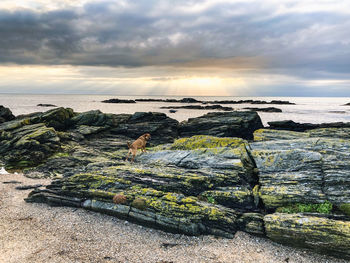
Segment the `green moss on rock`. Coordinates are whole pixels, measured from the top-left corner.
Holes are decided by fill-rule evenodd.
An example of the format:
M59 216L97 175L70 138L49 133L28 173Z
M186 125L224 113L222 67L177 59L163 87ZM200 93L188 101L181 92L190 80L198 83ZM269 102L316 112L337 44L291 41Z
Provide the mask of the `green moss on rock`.
M303 203L292 204L288 206L276 208L276 212L287 213L291 214L294 213L299 213L310 212L326 214L331 214L333 207L332 203L328 201L325 202L320 204L301 204Z

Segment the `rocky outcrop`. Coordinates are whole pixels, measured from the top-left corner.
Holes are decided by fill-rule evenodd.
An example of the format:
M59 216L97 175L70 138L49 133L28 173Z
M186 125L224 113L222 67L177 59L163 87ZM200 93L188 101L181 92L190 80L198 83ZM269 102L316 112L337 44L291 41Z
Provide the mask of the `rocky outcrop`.
M257 235L266 236L278 242L310 248L349 259L350 185L350 144L348 128L323 128L297 132L281 130L261 129L254 132L254 142L230 136L235 135L251 139L254 130L263 126L256 112L241 112L211 113L180 124L161 113L105 114L97 110L78 114L69 109L57 108L46 112L20 116L13 120L0 124L0 157L7 169L22 169L28 177L48 176L56 179L45 189L35 189L27 198L27 202L44 202L54 205L67 205L109 214L128 220L169 231L191 235L209 234L232 237L238 229ZM153 145L147 144L148 152L137 155L134 163L124 162L128 149L125 142L146 132L152 133ZM182 136L193 133L202 134L173 141L178 135ZM204 134L215 134L222 137L216 137Z
M247 142L241 139L231 138L218 138L207 136L200 136L187 139L180 139L170 146L153 148L150 153L139 156L136 164L123 163L87 173L82 173L56 181L44 191L33 191L27 201L42 201L57 204L73 205L96 211L112 214L119 217L171 231L194 235L203 234L212 234L230 237L239 229L259 234L263 233L262 222L262 217L252 212L257 210L257 206L254 201L253 188L257 181L252 162L246 150ZM122 196L120 205L113 203L113 198L117 195Z
M287 120L283 121L279 121L269 122L268 123L270 127L268 128L282 130L297 131L302 132L307 130L323 128L350 128L350 123L337 122L331 123L312 124L310 123L297 123L291 120Z
M13 120L15 117L12 113L10 109L0 105L0 123L1 123Z
M225 113L217 112L212 112L197 118L191 118L185 121L180 124L179 133L180 137L187 137L200 134L204 135L208 135L222 137L238 137L246 139L252 139L254 131L263 127L260 118L256 112L229 112Z
M249 143L241 138L221 138L203 135L178 139L172 144L160 145L149 149L148 153L138 155L134 164L123 162L121 158L127 153L123 147L115 147L114 153L108 151L110 156L99 152L92 158L87 146L68 156L56 156L55 164L59 158L74 158L86 161L85 168L72 174L65 173L44 190L34 190L28 197L27 202L44 202L54 205L65 205L79 207L116 216L128 220L169 231L191 235L208 234L230 237L238 230L258 235L265 235L275 241L310 248L335 255L340 251L350 251L348 232L350 195L349 167L348 140L325 138L298 137L292 132L282 131L281 140L262 141ZM347 252L339 255L344 258L349 258ZM106 149L111 142L106 142Z

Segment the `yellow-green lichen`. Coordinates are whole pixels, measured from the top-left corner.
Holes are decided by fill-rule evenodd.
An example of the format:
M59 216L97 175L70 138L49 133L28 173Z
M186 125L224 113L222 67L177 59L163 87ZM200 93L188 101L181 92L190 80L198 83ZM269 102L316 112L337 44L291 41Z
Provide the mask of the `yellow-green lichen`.
M229 147L238 147L245 143L246 142L242 139L238 138L228 138L230 137L222 138L212 136L202 135L196 135L198 136L193 136L189 138L182 138L177 140L171 145L170 149L175 150L191 150L203 148L208 148Z

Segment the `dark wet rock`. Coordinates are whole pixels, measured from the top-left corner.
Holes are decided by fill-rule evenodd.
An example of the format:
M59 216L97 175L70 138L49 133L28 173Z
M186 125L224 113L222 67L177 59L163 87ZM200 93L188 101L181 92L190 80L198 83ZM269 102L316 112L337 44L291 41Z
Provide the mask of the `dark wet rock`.
M131 116L130 114L109 114L103 113L99 110L92 110L86 112L80 113L75 116L71 119L71 125L77 126L81 126L98 127L106 129L113 127L117 127L120 123L124 123L128 121Z
M58 107L56 105L50 104L37 104L37 106L44 107Z
M36 189L44 186L41 184L36 184L34 185L28 185L18 186L14 188L17 190L23 190Z
M10 109L0 105L0 123L6 122L15 119L15 117L12 113Z
M279 121L269 122L268 123L271 129L286 130L295 131L299 131L301 132L312 129L325 128L350 128L350 122L346 123L341 122L327 123L316 124L306 123L297 123L291 120L287 120L283 121Z
M12 180L10 181L4 181L3 184L21 184L23 183L18 181Z
M314 215L292 214L275 213L267 215L264 218L265 227L267 236L274 241L285 244L300 247L313 249L321 253L327 253L337 257L350 259L350 221L336 220L321 216Z
M111 129L110 132L113 134L124 135L134 139L136 139L140 136L145 133L150 133L152 137L148 144L159 144L163 143L172 142L178 137L178 128L179 124L177 120L170 118L164 113L150 112L136 112L128 118L126 122L120 124L116 127Z
M169 112L172 113L176 113L178 111L176 110L170 109Z
M135 100L131 100L115 99L107 99L109 100L104 100L100 102L107 103L136 103L136 102Z
M224 107L220 105L200 106L202 105L186 105L184 106L169 106L159 107L162 109L189 109L206 110L220 110L227 111L231 111L234 109L231 107Z
M343 106L350 106L350 103L347 103Z
M247 107L242 109L246 109L254 111L267 112L282 112L282 110L274 107L261 108L257 108Z
M228 112L224 113L218 112L212 112L197 118L191 118L185 121L180 124L179 133L180 137L186 137L199 134L206 135L216 136L221 137L238 137L246 139L252 139L254 131L263 127L261 120L259 116L256 112L240 112L236 111L234 112Z

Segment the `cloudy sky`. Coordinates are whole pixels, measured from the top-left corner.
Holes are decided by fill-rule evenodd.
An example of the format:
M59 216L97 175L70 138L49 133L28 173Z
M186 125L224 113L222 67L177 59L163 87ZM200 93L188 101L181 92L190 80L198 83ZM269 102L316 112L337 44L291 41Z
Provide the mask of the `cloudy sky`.
M136 95L193 95L270 96L350 96L350 1L346 0L207 0L202 1L180 0L142 0L138 1L110 0L0 0L0 93L70 93Z

